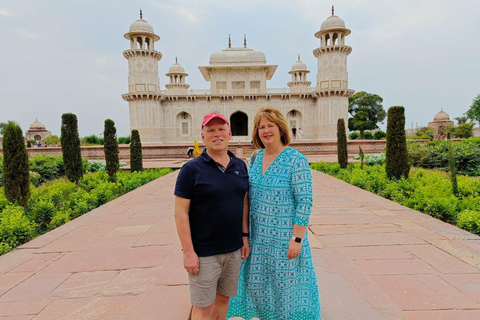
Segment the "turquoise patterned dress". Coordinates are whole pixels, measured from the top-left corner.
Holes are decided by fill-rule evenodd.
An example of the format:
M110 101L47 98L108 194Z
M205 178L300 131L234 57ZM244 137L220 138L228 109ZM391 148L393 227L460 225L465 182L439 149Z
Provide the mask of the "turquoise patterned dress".
M254 164L250 167L249 178L250 188L249 192L250 204L250 256L242 263L237 296L230 299L230 305L227 318L240 317L249 320L256 317L262 320L320 320L320 302L318 288L306 231L300 256L291 260L287 258L289 242L293 234L294 223L307 227L312 205L312 193L311 174L306 158L290 146L280 153L264 174L262 174L262 165L264 150L258 151Z

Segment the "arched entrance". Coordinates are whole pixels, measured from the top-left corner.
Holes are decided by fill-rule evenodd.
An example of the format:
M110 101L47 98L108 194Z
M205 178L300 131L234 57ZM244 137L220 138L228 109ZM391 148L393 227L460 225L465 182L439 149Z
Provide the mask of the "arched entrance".
M231 115L230 119L230 123L232 134L232 136L248 136L248 117L245 113L238 111Z

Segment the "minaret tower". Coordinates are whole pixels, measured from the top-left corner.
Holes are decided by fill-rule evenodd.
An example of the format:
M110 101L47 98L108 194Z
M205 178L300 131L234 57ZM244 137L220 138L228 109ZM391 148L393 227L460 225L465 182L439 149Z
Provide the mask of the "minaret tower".
M298 93L299 92L307 92L311 82L307 80L307 74L311 72L307 68L306 64L301 61L299 54L298 59L299 60L294 63L290 72L288 73L292 75L292 81L287 83L290 88L290 92Z
M347 56L351 53L352 47L345 45L345 37L349 35L351 31L345 27L345 22L340 18L334 14L334 8L332 5L332 15L322 23L320 31L316 32L314 36L320 39L320 47L313 51L314 56L318 59L318 69L316 90L312 93L317 99L316 104L318 111L318 126L316 131L319 137L330 140L336 140L336 126L338 118L344 118L346 123L348 120L348 98L353 95L354 91L348 88Z
M123 52L124 57L128 60L129 69L128 84L128 93L121 95L123 99L129 102L130 122L130 130L138 129L143 142L149 142L158 141L158 132L155 132L161 127L162 119L159 100L163 97L160 90L160 83L158 75L158 62L161 58L162 54L154 49L154 43L161 38L154 33L154 29L147 21L143 20L141 9L140 11L140 18L131 24L129 31L123 36L130 41L130 49Z
M187 94L187 90L190 86L185 83L185 79L188 75L185 70L178 62L177 57L175 60L175 64L170 67L169 72L165 75L170 78L170 83L165 85L168 91L168 94Z

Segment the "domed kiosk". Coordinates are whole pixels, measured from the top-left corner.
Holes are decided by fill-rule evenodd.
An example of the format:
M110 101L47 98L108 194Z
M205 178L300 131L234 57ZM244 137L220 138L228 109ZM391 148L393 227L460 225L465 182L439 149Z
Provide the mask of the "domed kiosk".
M31 124L28 131L26 133L26 141L31 140L40 141L51 135L51 131L48 131L43 123L39 122L37 118L36 121Z
M434 117L433 121L428 123L428 127L433 129L433 132L435 135L440 134L441 131L445 131L447 126L454 126L454 122L450 120L450 115L445 112L444 112L442 108L441 111L437 113Z

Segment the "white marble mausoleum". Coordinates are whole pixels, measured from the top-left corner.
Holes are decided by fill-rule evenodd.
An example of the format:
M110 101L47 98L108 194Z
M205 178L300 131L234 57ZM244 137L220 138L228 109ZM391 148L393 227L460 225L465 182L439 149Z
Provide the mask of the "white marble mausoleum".
M332 8L332 14L323 22L319 31L314 34L319 40L320 46L312 51L318 60L316 80L314 86L307 78L311 70L299 58L293 65L290 74L291 81L287 83L288 88L267 88L267 81L274 75L277 65L268 64L264 53L247 47L245 39L243 47L233 48L229 39L228 48L211 54L209 64L199 67L201 73L210 86L210 90L191 90L187 82L188 75L183 67L176 62L167 73L168 81L165 85L165 91L161 88L158 72L158 63L163 55L155 49L155 44L160 38L149 23L143 19L140 12L140 18L131 24L129 31L124 36L130 43L130 49L122 52L129 65L128 93L122 95L123 99L129 102L130 127L139 131L143 143L166 143L189 142L201 139L201 122L204 115L210 112L220 112L230 119L233 141L250 141L254 115L261 106L274 106L285 114L291 128L303 129L302 140L336 140L336 130L338 118L348 119L348 99L355 91L348 88L347 57L353 49L344 42L351 31L345 27L345 22L334 13Z

